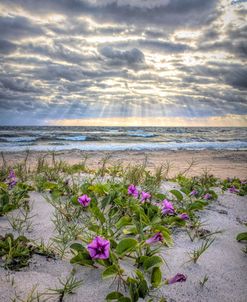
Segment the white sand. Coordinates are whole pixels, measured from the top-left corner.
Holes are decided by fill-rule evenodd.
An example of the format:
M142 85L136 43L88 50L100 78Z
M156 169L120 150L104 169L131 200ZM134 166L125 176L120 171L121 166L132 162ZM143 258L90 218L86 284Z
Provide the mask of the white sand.
M237 221L240 220L247 221L247 198L227 193L219 196L219 200L200 213L201 220L207 224L206 229L213 231L218 229L225 230L223 234L217 234L215 242L199 259L197 264L190 263L184 264L189 258L187 253L198 245L198 241L192 243L185 231L178 231L174 236L174 246L169 249L165 248L161 253L170 267L163 266L164 276L171 277L179 272L186 274L188 278L186 282L162 287L158 292L170 301L197 302L215 301L228 302L247 302L247 257L240 249L244 246L235 240L236 236L239 232L246 231L246 227ZM0 267L0 301L5 302L11 301L15 291L23 297L27 295L33 286L37 285L37 291L42 292L50 287L54 288L58 284L58 278L64 278L69 275L73 266L67 260L48 260L43 256L34 255L29 266L18 272L8 272ZM104 301L106 294L115 289L111 284L112 280L101 280L101 269L93 269L77 266L76 278L85 280L80 288L76 290L76 294L68 296L63 301L83 302L84 301L97 302ZM29 238L49 240L54 231L51 219L53 209L43 198L40 193L31 193L31 199L34 203L32 213L38 215L34 217L35 222L34 230L28 234ZM0 217L0 226L1 234L11 231L5 217ZM205 274L210 278L202 290L198 280L202 280ZM163 190L172 189L174 183L164 183L162 186ZM14 287L10 281L12 276L14 280ZM220 210L228 211L223 215Z

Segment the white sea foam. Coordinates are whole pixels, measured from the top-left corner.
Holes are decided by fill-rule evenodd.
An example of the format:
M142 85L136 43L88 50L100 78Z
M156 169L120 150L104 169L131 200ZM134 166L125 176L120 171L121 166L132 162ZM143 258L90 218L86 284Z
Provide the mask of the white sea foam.
M157 136L153 133L147 133L143 131L128 131L127 134L129 136L138 137L142 137L144 138L147 137L145 138L154 137Z
M0 137L1 142L2 141L9 142L14 142L12 143L17 142L17 143L20 142L29 142L36 141L37 139L37 137L28 136L24 136L22 137Z
M85 141L87 138L87 136L83 136L81 135L79 136L58 136L55 138L61 140L74 141Z
M0 151L6 151L10 152L23 151L27 149L35 151L51 151L74 150L74 149L86 151L108 151L141 150L201 150L205 149L226 150L247 150L247 142L237 141L231 141L227 142L197 142L177 143L173 142L165 143L110 143L103 142L97 143L88 142L80 143L70 143L63 145L50 145L46 144L40 145L32 145L28 146L22 145L12 145L0 144Z

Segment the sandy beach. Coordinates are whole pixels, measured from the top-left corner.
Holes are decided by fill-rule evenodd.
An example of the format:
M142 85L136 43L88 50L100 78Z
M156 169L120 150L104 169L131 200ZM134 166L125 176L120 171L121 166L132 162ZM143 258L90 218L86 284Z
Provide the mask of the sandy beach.
M190 262L189 253L200 247L202 241L198 239L192 241L184 228L171 228L172 232L173 244L168 247L162 247L159 253L165 261L161 268L163 277L167 278L179 272L186 276L186 282L162 286L153 293L156 297L164 297L169 302L219 302L245 302L247 295L246 284L247 280L246 275L247 266L246 255L242 250L245 244L237 242L236 237L240 232L246 232L247 214L247 196L239 196L228 191L223 192L221 188L214 186L213 190L218 194L218 198L210 202L208 206L197 213L203 231L215 234L213 243L203 254L196 263ZM78 265L70 264L71 253L62 258L56 256L55 259L34 254L30 260L29 265L18 271L8 270L0 268L0 302L17 301L52 301L79 302L84 301L103 302L110 291L116 290L116 285L111 278L102 280L102 270ZM153 171L157 167L164 163L170 163L169 178L187 170L192 160L196 163L183 175L200 175L206 170L221 179L234 176L244 179L247 174L246 151L206 151L197 151L119 152L112 152L106 165L110 167L118 163L125 165L142 163L147 158L147 170ZM32 228L24 233L28 238L37 242L43 241L47 246L58 234L54 224L54 216L56 209L45 199L51 193L41 192L33 189L29 194L29 202L31 206ZM58 152L54 155L56 161L62 160L71 165L81 162L88 155L87 166L91 169L97 169L100 163L109 153L71 151L69 152ZM82 280L82 284L72 294L68 294L61 300L55 295L48 295L50 289L59 288L61 280L66 280L72 270L77 280ZM11 233L18 237L19 233L12 228L9 222L9 218L18 216L19 208L5 215L0 217L0 235ZM181 190L180 185L176 182L162 180L158 190L172 199L171 190ZM35 166L39 157L45 156L46 160L52 164L52 154L30 152L27 161L27 166L31 171ZM22 163L26 156L24 152L4 154L4 158L9 167L18 163ZM82 184L93 176L82 172L75 175L78 183ZM104 183L112 176L106 176L102 178L96 178L95 182ZM121 264L127 272L133 264L127 262ZM34 179L28 179L30 184L35 185ZM45 293L38 299L35 295ZM33 300L27 300L30 294ZM149 301L145 298L137 301ZM203 287L202 282L207 278ZM157 298L152 301L160 301Z
M70 164L80 163L84 159L85 155L88 156L87 165L91 168L96 168L105 156L110 155L110 159L108 161L108 165L113 165L119 163L124 165L142 163L147 157L147 167L151 170L160 165L169 163L170 165L169 177L172 177L177 174L186 170L192 161L194 161L193 166L188 170L187 175L198 175L207 170L215 176L219 178L233 177L246 178L247 174L247 151L212 150L190 151L166 151L123 151L107 152L103 151L99 152L87 152L76 150L64 151L56 152L56 159L65 161ZM4 153L4 156L9 166L21 161L25 158L26 154L25 152L20 152L14 153ZM31 168L36 162L39 157L45 156L49 162L52 158L51 153L39 152L30 152L28 158L28 164Z
M240 222L247 221L247 198L227 193L219 195L218 200L210 205L207 209L201 212L200 216L205 228L211 231L221 230L223 232L218 234L212 246L201 257L196 264L188 263L188 252L199 246L199 241L191 242L187 234L183 231L177 231L174 236L174 245L170 248L164 248L161 253L168 265L163 265L162 269L164 276L176 274L178 271L184 273L188 277L187 282L161 287L156 294L165 296L168 302L216 302L220 301L229 302L245 302L247 294L246 285L247 280L246 275L247 266L246 257L241 250L243 244L238 243L235 238L239 232L244 232L247 228ZM66 279L73 267L68 260L50 259L38 255L34 255L29 266L17 272L9 271L0 268L0 302L12 301L11 298L17 294L23 298L29 294L34 287L39 293L45 292L48 288L55 288L59 286L59 278ZM83 280L82 285L76 290L75 294L67 296L63 301L79 302L84 301L101 302L110 290L115 290L111 280L101 280L101 269L92 269L76 265L76 277ZM36 216L33 231L27 234L29 238L49 241L54 234L54 226L51 220L54 209L51 205L47 203L40 193L31 193L30 197L33 207L31 214ZM12 231L6 217L0 217L1 234ZM161 191L165 192L177 187L174 183L162 182ZM204 287L200 286L200 281L208 275L208 281ZM54 296L51 301L59 301Z

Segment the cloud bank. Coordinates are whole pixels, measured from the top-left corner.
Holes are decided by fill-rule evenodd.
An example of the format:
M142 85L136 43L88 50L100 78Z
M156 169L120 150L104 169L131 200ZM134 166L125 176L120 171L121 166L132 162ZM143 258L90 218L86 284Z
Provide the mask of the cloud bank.
M138 125L154 124L166 125L207 125L246 126L247 104L246 100L247 80L246 58L247 50L246 2L232 5L230 0L210 0L204 1L190 0L41 0L2 0L0 4L0 26L1 30L0 47L1 70L0 75L0 124L36 125L49 124L73 124L77 121L94 125L101 121L121 121L127 125L138 119Z

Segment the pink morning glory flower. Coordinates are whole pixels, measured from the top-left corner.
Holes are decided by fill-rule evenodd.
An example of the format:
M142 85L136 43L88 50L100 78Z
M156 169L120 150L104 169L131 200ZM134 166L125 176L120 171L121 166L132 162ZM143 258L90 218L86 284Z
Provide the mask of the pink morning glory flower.
M78 198L78 202L83 206L86 207L90 204L91 200L90 196L89 198L88 195L85 194L83 195Z
M148 239L146 241L147 244L152 244L157 242L161 242L165 239L164 238L161 232L156 233L155 235Z
M138 198L139 192L138 194L138 190L135 185L131 184L128 188L128 194L134 196L132 197Z
M229 188L229 192L232 193L239 193L239 190L235 188L237 187L233 186Z
M151 198L151 194L147 192L142 191L141 193L142 197L141 196L141 201L144 202L149 199Z
M208 200L212 199L212 195L209 193L206 194L202 197L206 200Z
M110 248L110 241L103 238L99 236L96 236L92 241L91 243L87 245L87 249L92 259L107 259L109 258Z
M166 199L164 200L163 201L162 214L167 215L173 215L175 211L172 203Z
M192 190L189 195L190 196L196 196L198 193L198 191L196 190Z
M168 282L168 284L173 284L179 282L185 282L187 278L186 276L180 273L177 274L173 277L167 280Z
M183 220L188 220L189 218L188 214L184 213L183 213L179 215L179 218Z

